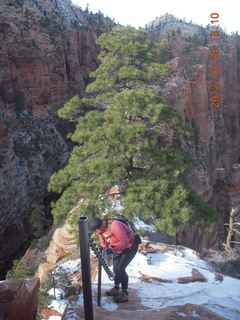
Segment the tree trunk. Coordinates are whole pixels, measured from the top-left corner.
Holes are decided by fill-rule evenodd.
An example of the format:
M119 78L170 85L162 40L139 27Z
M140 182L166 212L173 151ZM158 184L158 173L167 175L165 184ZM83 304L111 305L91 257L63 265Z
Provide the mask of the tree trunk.
M231 249L232 238L234 233L234 219L237 212L239 208L240 207L234 207L236 208L232 208L230 212L228 227L228 232L226 240L225 249Z

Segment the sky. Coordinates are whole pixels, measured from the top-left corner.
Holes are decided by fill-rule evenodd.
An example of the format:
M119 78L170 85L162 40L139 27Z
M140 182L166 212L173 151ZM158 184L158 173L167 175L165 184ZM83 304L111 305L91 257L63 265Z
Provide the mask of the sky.
M238 31L240 34L240 23L239 19L240 9L240 0L200 0L196 1L192 0L131 0L72 0L73 3L79 6L84 10L89 3L89 11L96 12L99 10L111 18L123 25L131 25L137 27L144 27L149 22L153 20L157 17L161 16L168 12L181 19L185 18L187 22L191 20L195 23L204 27L209 24L211 19L210 17L211 13L219 13L219 26L224 29L227 33L231 33L233 31Z

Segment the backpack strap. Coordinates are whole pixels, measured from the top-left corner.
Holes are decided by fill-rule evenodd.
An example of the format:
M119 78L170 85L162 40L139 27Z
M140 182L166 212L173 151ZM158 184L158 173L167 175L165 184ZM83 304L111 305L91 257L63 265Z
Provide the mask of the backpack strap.
M121 220L115 219L111 219L113 220L108 220L108 225L107 226L109 230L111 233L112 234L108 237L114 236L116 235L112 232L112 226L111 225L114 221L118 221L124 224ZM128 233L127 231L127 234L134 233L131 229Z
M115 235L112 231L112 226L111 225L114 220L107 220L108 224L107 226L109 230L111 233L112 234L108 237L115 236Z

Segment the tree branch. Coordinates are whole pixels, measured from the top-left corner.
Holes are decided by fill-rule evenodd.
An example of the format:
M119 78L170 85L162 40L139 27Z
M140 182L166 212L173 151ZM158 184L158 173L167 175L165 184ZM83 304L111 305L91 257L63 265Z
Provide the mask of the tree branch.
M240 232L238 230L234 229L233 230L233 231L240 235Z

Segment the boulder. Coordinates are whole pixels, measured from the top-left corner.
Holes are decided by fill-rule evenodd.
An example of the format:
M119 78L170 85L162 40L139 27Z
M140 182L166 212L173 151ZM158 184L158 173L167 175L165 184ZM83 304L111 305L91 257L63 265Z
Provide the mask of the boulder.
M20 279L8 280L0 282L0 320L36 320L38 302L39 278L26 278L24 279Z

